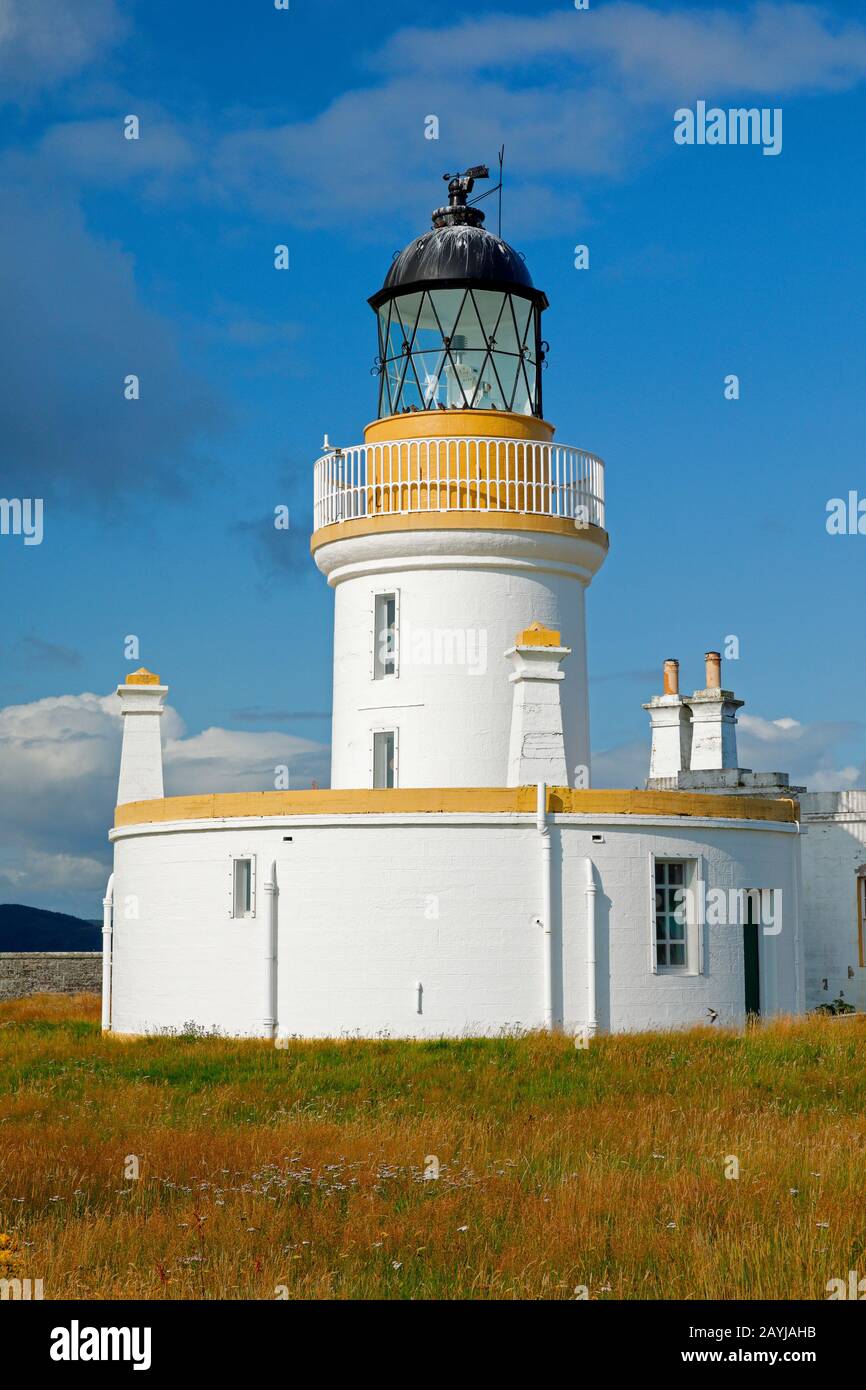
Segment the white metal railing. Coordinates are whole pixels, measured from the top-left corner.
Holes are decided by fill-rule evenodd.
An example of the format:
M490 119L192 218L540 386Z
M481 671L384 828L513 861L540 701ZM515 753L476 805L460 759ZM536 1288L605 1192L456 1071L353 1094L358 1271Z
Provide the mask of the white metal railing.
M499 511L540 514L574 520L578 527L588 523L605 528L604 463L600 458L569 446L504 438L445 436L357 445L327 453L316 462L314 476L314 529L352 519L391 513L462 511Z

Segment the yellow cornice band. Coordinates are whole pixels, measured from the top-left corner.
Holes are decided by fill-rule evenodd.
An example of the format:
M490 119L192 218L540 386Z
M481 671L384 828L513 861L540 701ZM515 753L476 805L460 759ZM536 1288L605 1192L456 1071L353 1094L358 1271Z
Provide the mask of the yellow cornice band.
M426 438L469 437L549 442L555 434L555 427L548 422L532 416L488 409L416 411L382 418L368 424L365 429L366 444L384 443Z
M407 815L423 813L482 814L533 813L536 809L536 786L512 788L324 789L298 791L223 793L175 797L127 803L116 808L115 827L190 820L386 814ZM792 798L777 799L695 793L563 788L551 787L547 789L547 810L556 814L609 815L747 820L794 823L799 819L799 804Z
M608 548L609 538L606 530L591 524L576 525L574 520L541 514L500 511L452 511L441 512L381 513L321 527L312 534L310 545L311 551L331 542L373 534L404 531L467 530L493 530L511 532L531 532L570 536Z

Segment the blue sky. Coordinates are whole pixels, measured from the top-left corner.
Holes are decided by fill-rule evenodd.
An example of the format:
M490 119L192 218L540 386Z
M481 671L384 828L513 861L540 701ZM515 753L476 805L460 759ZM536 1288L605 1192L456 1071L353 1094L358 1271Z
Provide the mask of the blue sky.
M323 437L356 443L375 410L375 320L365 300L381 283L394 252L427 227L447 171L507 153L503 229L550 298L545 406L560 438L606 458L611 555L588 595L594 781L632 786L646 774L646 700L665 656L679 656L685 688L702 685L702 653L736 634L741 650L725 677L745 701L740 760L749 767L788 770L814 787L865 785L864 646L857 627L866 538L826 534L826 502L853 489L865 496L863 283L866 20L861 4L632 4L442 3L407 24L392 3L293 0L287 13L262 0L121 4L106 0L0 0L0 296L4 327L0 381L0 495L45 497L44 544L0 536L0 898L98 915L117 754L117 718L106 698L127 671L123 638L137 634L143 660L171 684L167 766L169 790L270 785L273 762L289 760L299 785L327 773L332 595L307 555L313 464ZM674 110L697 102L783 108L783 151L674 144ZM293 530L273 532L276 504L291 506ZM123 401L123 377L140 375L141 400ZM274 244L290 246L291 270L273 270ZM590 245L590 270L573 269L575 244ZM141 120L140 141L121 138L127 113ZM724 399L726 374L740 376L740 400ZM439 116L440 140L424 139L426 115Z

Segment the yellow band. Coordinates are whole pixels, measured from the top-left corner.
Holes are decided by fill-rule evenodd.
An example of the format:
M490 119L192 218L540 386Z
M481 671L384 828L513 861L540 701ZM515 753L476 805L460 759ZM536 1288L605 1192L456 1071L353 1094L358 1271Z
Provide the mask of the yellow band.
M442 813L481 814L530 813L536 811L536 786L512 788L467 788L327 789L194 795L133 802L116 807L115 827L185 820L296 816ZM749 820L794 823L800 817L796 800L679 792L555 788L547 789L547 808L550 813Z

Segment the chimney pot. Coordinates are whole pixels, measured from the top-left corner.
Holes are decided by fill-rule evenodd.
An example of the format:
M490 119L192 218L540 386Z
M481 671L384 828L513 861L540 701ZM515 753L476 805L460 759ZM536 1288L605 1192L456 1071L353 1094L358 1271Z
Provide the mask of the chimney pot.
M675 659L668 659L664 661L663 690L665 695L675 695L679 693L679 662Z
M719 652L710 651L705 654L706 672L706 689L721 689L721 656Z

